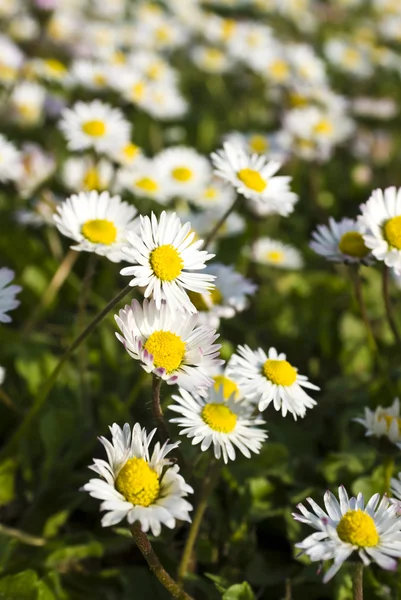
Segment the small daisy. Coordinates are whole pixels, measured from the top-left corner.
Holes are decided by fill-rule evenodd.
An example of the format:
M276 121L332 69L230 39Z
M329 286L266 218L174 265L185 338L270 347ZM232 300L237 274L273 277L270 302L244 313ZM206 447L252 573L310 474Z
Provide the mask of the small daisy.
M27 70L37 76L47 81L62 84L68 83L70 78L68 68L59 60L52 58L47 59L35 58L26 65Z
M102 191L108 189L112 181L114 174L114 168L110 161L105 158L96 161L92 156L78 156L80 157L73 156L69 157L64 163L62 171L62 179L65 186L69 189L76 191Z
M136 166L139 162L143 160L143 153L141 148L132 142L127 142L129 143L124 143L117 147L112 155L112 159L120 165L127 168L131 168Z
M209 372L214 382L213 385L214 390L219 393L220 389L225 399L227 400L230 398L235 401L242 400L244 397L241 390L237 384L233 379L228 376L228 372L231 364L231 358L225 367L218 366Z
M374 190L368 201L360 207L362 213L358 218L358 222L361 228L364 242L367 248L371 249L373 256L379 260L384 262L387 266L393 268L397 274L401 274L401 188L398 189L393 186L384 190L378 189Z
M126 423L122 429L115 423L110 428L112 442L103 436L99 438L107 453L107 461L102 459L94 459L94 464L88 467L101 476L90 480L81 490L89 492L90 496L102 500L100 510L106 512L102 519L102 526L106 527L115 525L126 518L129 524L139 521L143 532L151 531L154 536L159 536L162 524L172 530L176 524L176 520L191 521L189 514L193 507L183 498L194 491L179 473L179 465L172 465L173 461L165 457L180 443L160 445L158 441L150 455L150 444L156 432L156 428L148 434L137 422L132 429Z
M16 295L23 289L17 285L9 285L14 277L14 272L7 268L0 268L0 323L8 323L12 321L11 317L5 313L18 307L21 301L16 300Z
M267 265L285 269L298 269L302 268L303 264L302 256L297 249L289 245L267 237L261 237L253 245L251 251L252 259L256 262Z
M129 191L136 196L150 199L161 204L166 204L169 199L169 195L167 191L168 185L166 178L160 171L154 160L142 159L135 165L130 168L122 169L118 175L118 185Z
M154 300L144 300L142 307L138 300L133 300L131 306L127 305L114 317L122 335L116 333L116 337L123 345L132 358L141 361L143 369L149 373L153 373L164 380L170 385L176 384L189 391L195 390L199 393L206 388L211 386L213 381L207 372L224 362L218 358L220 345L213 344L219 335L211 328L197 326L198 315L184 312L177 312L164 302L158 308Z
M72 109L66 108L62 113L62 117L59 126L67 139L69 150L82 150L88 148L92 148L99 152L106 152L112 153L117 148L121 147L122 142L129 142L130 132L130 126L119 109L116 109L98 100L95 100L89 103L77 102Z
M364 410L365 413L364 418L354 418L355 421L363 425L366 429L365 436L386 437L390 440L389 441L401 448L401 427L400 404L399 400L397 397L391 406L383 408L382 406L378 406L373 412L366 406Z
M210 210L215 209L226 210L234 201L235 197L235 193L233 188L220 180L216 178L212 178L202 190L197 195L190 199L190 201L202 210Z
M393 559L401 557L401 518L397 513L397 506L391 504L389 499L384 495L380 500L380 494L374 494L366 505L362 493L355 497L349 498L345 489L342 485L338 490L339 502L329 490L324 494L325 512L310 498L306 499L313 510L314 514L301 503L297 507L302 514L293 513L294 519L311 526L317 532L310 535L296 546L313 561L322 561L334 559L334 563L325 574L323 581L327 582L336 574L343 564L355 551L366 566L372 561L377 563L382 569L395 570L397 566L397 561Z
M140 216L140 230L138 234L131 231L127 237L129 245L124 248L125 260L135 264L121 270L121 275L135 277L130 281L131 286L146 287L145 298L149 297L152 293L158 309L161 305L162 299L166 299L173 309L186 309L193 313L197 311L188 296L186 290L200 293L204 293L213 288L214 276L192 272L205 269L205 262L215 256L199 249L203 244L203 239L193 242L195 235L189 222L183 225L175 213L168 216L164 210L158 221L153 212L151 218Z
M41 118L42 118L46 94L46 91L44 87L34 82L24 81L15 86L10 96L10 105L12 117L20 124L25 125L37 125Z
M320 390L317 386L309 382L306 376L299 375L296 369L287 361L284 353L278 354L275 348L270 348L267 355L261 347L254 352L246 345L237 347L238 354L234 354L231 358L227 373L238 385L245 396L251 401L258 404L259 411L264 411L272 401L276 411L281 410L283 418L289 412L293 414L295 421L297 416L304 417L307 408L311 408L317 403L301 389L304 387L315 390Z
M21 174L22 170L21 159L21 155L17 148L3 136L0 133L0 182L5 182L11 180L16 180Z
M180 390L181 396L173 395L172 397L176 404L171 404L168 408L181 415L177 418L170 419L170 423L177 423L181 429L180 434L192 439L192 445L201 443L201 451L206 451L213 444L214 454L217 460L222 456L225 463L236 458L235 445L245 457L251 458L251 452L258 454L263 443L267 437L267 433L257 427L266 423L259 417L252 417L253 407L248 404L236 401L232 398L226 399L221 388L217 391L210 387L207 398L201 398L197 396L193 396L184 390Z
M106 257L113 262L119 262L123 259L122 248L127 242L127 232L136 227L135 216L137 212L136 208L121 200L119 196L110 196L109 192L102 192L92 191L87 193L83 192L71 196L58 207L54 218L57 228L63 234L79 243L71 248L75 250L91 252Z
M21 154L21 172L19 178L15 183L21 196L25 198L31 197L34 191L53 174L56 168L56 161L53 155L44 151L39 145L31 143L26 143L22 145Z
M206 185L211 177L211 168L207 159L203 156L197 153L193 148L181 146L177 146L164 150L158 154L155 160L155 167L165 179L168 186L170 196L180 196L189 199L196 197Z
M349 264L369 264L370 260L370 252L364 242L361 232L361 227L356 220L345 218L337 223L333 218L329 218L329 225L318 225L316 230L312 234L312 240L309 245L313 251L330 261L337 262L343 262Z
M220 207L196 213L192 212L188 217L190 219L193 230L200 236L206 236L210 231L214 230L215 226L220 222L221 218L226 211L226 209ZM236 212L232 212L220 227L216 233L216 239L239 235L245 230L246 224L245 219Z

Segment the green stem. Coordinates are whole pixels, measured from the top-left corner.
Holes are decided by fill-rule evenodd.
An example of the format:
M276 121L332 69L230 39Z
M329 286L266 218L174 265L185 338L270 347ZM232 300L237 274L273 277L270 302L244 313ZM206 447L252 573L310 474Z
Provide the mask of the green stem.
M230 215L234 210L240 197L237 195L234 201L225 212L217 222L205 239L202 248L203 250L207 249L218 233L220 229Z
M17 540L22 543L27 545L39 547L43 546L48 542L43 538L33 536L18 529L8 527L0 524L0 534Z
M155 575L162 585L170 592L171 596L180 600L193 600L171 576L166 572L154 550L146 534L142 532L141 527L139 522L135 522L130 528L131 533L135 541L137 546L145 559L150 569Z
M152 405L153 415L157 425L158 429L158 434L161 441L163 443L169 439L169 434L168 429L166 424L161 406L160 393L162 379L157 376L153 373L152 384Z
M363 563L355 563L353 569L353 574L352 578L353 586L353 600L363 600Z
M401 346L401 339L393 313L391 303L389 290L389 286L390 270L386 265L383 272L383 297L385 305L387 319L395 339L398 345Z
M350 266L351 277L354 285L355 294L359 307L364 324L366 329L368 340L369 345L373 353L377 353L377 346L370 322L368 316L366 306L364 299L363 294L362 282L358 265L355 270Z
M105 307L91 322L73 342L65 352L43 386L21 424L5 446L0 454L0 460L12 453L20 440L28 430L34 418L43 406L49 394L53 388L60 373L64 365L73 353L80 345L94 330L97 326L106 316L132 289L128 284L115 298L113 298Z

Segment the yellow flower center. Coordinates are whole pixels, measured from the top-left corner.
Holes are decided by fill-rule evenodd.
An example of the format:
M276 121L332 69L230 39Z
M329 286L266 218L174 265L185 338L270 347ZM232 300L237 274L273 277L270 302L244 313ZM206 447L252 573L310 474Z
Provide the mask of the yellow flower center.
M216 189L212 187L209 187L205 189L204 194L204 199L208 200L212 200L216 199L217 195L217 191Z
M101 182L98 171L95 167L92 167L87 170L83 179L83 184L86 190L101 190Z
M313 129L315 134L319 135L328 136L332 134L334 129L332 123L327 119L321 119L314 127Z
M127 461L120 471L115 482L115 487L124 497L127 501L133 504L147 507L156 501L160 492L160 482L157 474L143 458L138 458L134 457Z
M100 73L95 73L93 79L95 83L96 84L100 86L104 86L107 82L106 76Z
M384 230L384 236L387 242L393 247L399 250L401 249L401 216L397 216L390 219L385 223L383 228Z
M156 368L164 368L167 373L171 373L179 368L184 358L186 349L186 345L178 335L168 331L157 331L152 333L146 342L143 348L153 355L153 361Z
M222 36L224 40L226 40L230 39L232 35L233 35L236 28L236 21L232 19L225 19L222 25Z
M142 82L136 82L131 88L131 98L135 101L140 101L143 97L145 93L146 87L145 89L145 84Z
M110 221L102 219L87 220L81 228L81 232L87 240L88 239L91 243L109 245L115 242L117 235L117 230L114 224Z
M269 69L270 74L275 78L279 80L282 80L287 78L289 74L289 69L288 65L285 61L281 60L275 60L270 64Z
M361 510L349 510L342 517L337 527L337 532L340 539L344 542L360 547L373 547L377 545L379 541L379 536L373 518L365 512Z
M203 409L201 415L205 423L213 430L222 433L229 433L233 431L236 425L237 417L228 407L223 404L212 403L210 404L206 404Z
M147 192L153 193L157 191L159 187L156 181L148 177L143 177L138 180L134 182L136 186L137 187Z
M46 66L52 74L60 75L65 73L67 69L66 68L61 62L55 59L48 59L44 61L44 62Z
M343 253L353 257L362 258L366 256L369 252L369 249L365 246L362 235L357 232L347 232L343 234L339 242L339 250Z
M156 40L162 43L165 42L169 41L171 34L170 29L166 26L162 26L157 29L155 33L156 35Z
M222 388L223 396L226 399L230 398L234 394L234 399L238 399L240 395L239 389L237 385L234 381L223 375L217 375L213 377L214 381L214 389L217 391Z
M138 146L132 143L129 143L123 148L122 152L123 156L129 160L131 160L137 156L140 150Z
M400 433L401 431L401 418L399 417L394 416L386 414L384 414L379 417L379 420L385 420L387 427L388 432L394 420L397 422Z
M355 50L350 48L345 51L345 52L343 56L343 60L345 65L348 66L354 66L359 60L359 53Z
M254 135L249 139L248 144L251 150L259 154L265 153L268 149L269 145L267 140L264 136L260 135Z
M150 265L155 275L163 281L172 281L180 275L184 264L182 259L177 250L170 244L162 245L153 250L150 256Z
M174 169L173 168L172 174L173 178L181 182L185 182L189 181L192 177L192 171L189 169L185 167L178 167Z
M195 292L189 291L188 295L192 303L199 312L209 311L213 305L218 305L222 303L223 297L222 293L215 287L209 294L203 294Z
M297 373L296 369L286 360L281 360L267 359L263 366L263 372L267 379L268 379L273 383L277 385L286 386L290 386L296 381Z
M270 262L272 262L278 264L282 262L283 262L284 255L283 252L277 250L275 251L268 251L266 254L266 259Z
M266 189L267 185L267 181L263 179L259 172L255 170L247 168L243 168L237 173L237 177L245 184L245 186L254 191L258 192L262 192Z
M89 120L82 124L82 128L83 132L90 136L95 137L100 137L104 135L106 131L106 126L104 122L100 120Z

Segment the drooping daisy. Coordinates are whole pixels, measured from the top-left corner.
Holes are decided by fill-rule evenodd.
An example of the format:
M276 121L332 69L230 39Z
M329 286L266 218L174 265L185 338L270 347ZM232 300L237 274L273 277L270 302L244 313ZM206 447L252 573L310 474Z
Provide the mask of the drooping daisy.
M126 518L129 524L139 521L143 532L151 531L154 536L159 536L162 524L173 530L177 520L191 521L189 514L193 507L184 499L188 494L193 493L192 487L188 485L179 473L179 466L165 456L180 444L180 442L160 446L159 441L155 444L152 454L150 454L150 444L156 432L156 428L149 433L137 423L132 428L126 423L122 429L115 423L110 428L112 438L111 442L102 436L100 440L107 452L107 461L102 459L94 459L94 464L88 467L101 476L90 480L81 490L89 492L90 496L102 500L100 510L106 512L102 519L102 526L106 527L114 525Z
M237 354L232 355L227 373L238 385L245 396L251 401L257 404L260 411L265 410L272 402L276 411L281 410L283 418L289 412L293 414L295 421L299 415L303 419L307 408L312 408L317 402L305 393L303 387L315 390L320 390L317 386L309 382L306 376L298 374L297 369L288 362L284 353L278 354L275 348L270 348L267 355L260 347L254 352L246 345L237 347Z
M312 234L312 240L309 245L313 251L330 261L337 262L343 262L349 264L369 264L371 258L369 248L366 247L361 232L362 229L358 222L352 219L345 218L337 223L333 218L329 218L329 225L318 225L316 229Z
M114 317L122 335L116 333L116 336L123 345L132 358L141 361L142 368L149 373L153 373L164 380L170 385L176 384L189 391L196 389L199 394L214 383L208 372L224 362L218 358L220 345L213 344L218 337L214 329L197 326L198 315L185 312L178 312L164 301L158 309L154 300L144 300L142 307L138 300L133 300L131 306L127 305Z
M338 490L339 502L329 490L324 494L325 512L310 498L306 499L313 509L313 513L302 504L297 506L301 514L293 513L294 519L311 526L317 532L310 535L296 546L313 561L335 560L333 564L325 574L323 581L327 582L336 574L346 560L355 552L365 565L375 561L382 569L395 570L397 565L395 558L401 557L401 518L397 512L397 506L391 504L389 499L385 496L380 499L380 494L374 494L365 506L364 498L361 492L357 497L349 498L345 489L342 485Z
M358 218L358 222L361 227L364 242L366 246L372 250L373 256L379 260L384 262L387 266L393 268L397 274L401 274L401 188L398 189L394 186L382 190L378 189L374 190L368 201L360 207L362 213Z
M130 136L130 126L119 109L116 109L98 100L95 100L89 103L77 102L72 109L66 108L62 113L62 117L59 126L67 139L68 143L68 148L72 150L82 150L88 148L92 148L99 152L111 153L121 146L124 142L128 143Z
M54 219L57 227L62 234L78 242L73 248L74 250L92 252L106 257L113 262L119 262L123 259L122 248L127 242L128 231L137 227L135 218L137 211L135 207L121 200L119 195L110 196L109 192L102 192L92 191L74 194L58 207Z
M251 251L252 259L258 263L285 269L298 269L302 268L303 264L302 256L297 249L289 245L267 237L260 237L253 245Z
M21 155L17 148L2 135L0 133L0 182L3 182L18 179L22 170L21 159Z
M198 195L210 179L211 175L211 168L207 159L203 156L199 154L191 147L178 146L164 150L158 154L155 160L155 167L165 179L168 186L170 196L179 196L190 199Z
M385 407L379 406L373 411L366 407L364 410L364 418L354 418L355 421L363 425L366 429L365 436L387 437L389 441L401 448L401 427L400 404L399 400L397 397L391 406Z
M267 437L267 433L257 426L266 423L259 417L252 417L253 407L241 401L237 402L233 398L225 399L222 389L217 390L210 388L206 398L193 396L184 390L180 390L181 396L175 395L171 397L177 404L170 404L168 408L179 414L177 418L170 419L170 423L177 423L181 429L180 434L192 438L192 445L201 443L201 450L206 452L213 443L214 454L217 460L222 456L225 463L236 458L235 445L246 458L251 458L251 452L259 453L262 444Z
M195 235L189 222L183 225L175 213L169 215L163 210L159 222L153 212L151 218L140 216L140 230L138 234L130 232L127 237L129 245L124 248L125 260L134 264L121 270L121 275L134 276L129 285L133 286L146 287L145 298L153 294L158 309L161 305L162 299L166 299L173 309L186 309L191 312L197 312L188 296L186 290L200 293L204 293L213 288L214 276L195 272L205 268L205 262L214 256L198 249L203 245L203 239L193 242Z
M9 285L14 278L14 272L10 269L4 267L0 269L0 323L8 323L12 321L11 317L6 313L18 307L21 301L16 300L16 295L23 289L17 285Z

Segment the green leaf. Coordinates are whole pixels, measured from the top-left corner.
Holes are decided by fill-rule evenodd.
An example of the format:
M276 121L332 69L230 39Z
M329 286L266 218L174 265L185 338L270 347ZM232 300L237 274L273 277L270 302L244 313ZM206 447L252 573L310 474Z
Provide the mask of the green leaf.
M70 563L78 562L87 558L94 557L101 557L103 554L103 545L96 541L89 542L91 543L67 547L58 549L49 555L46 560L46 566L52 568L62 565L64 566Z
M15 481L16 463L13 459L9 459L0 464L0 506L5 505L9 503L14 499L15 495Z
M67 520L69 515L69 510L64 510L54 514L46 521L43 532L43 537L50 538L56 536L59 530L64 524Z
M224 592L223 597L222 595L223 600L256 600L252 590L250 586L247 582L243 582L240 584L236 584L232 586Z
M27 570L14 575L10 575L5 577L0 580L0 600L37 600L37 588L38 578L36 573L32 570ZM40 599L45 600L45 596Z

